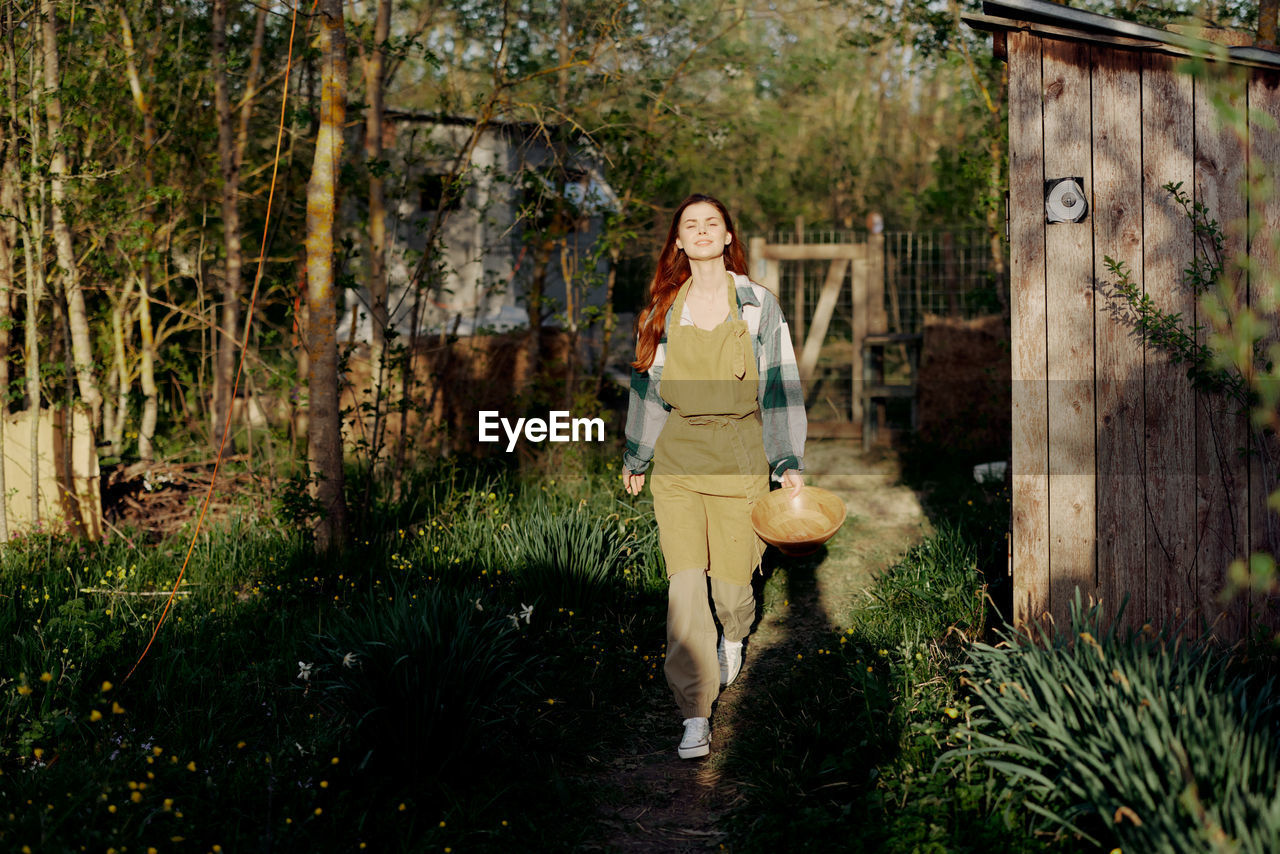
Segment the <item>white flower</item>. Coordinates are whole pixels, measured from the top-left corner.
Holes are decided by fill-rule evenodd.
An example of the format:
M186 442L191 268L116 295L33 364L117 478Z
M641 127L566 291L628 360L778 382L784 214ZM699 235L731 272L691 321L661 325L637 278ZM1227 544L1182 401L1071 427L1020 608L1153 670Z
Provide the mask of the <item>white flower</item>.
M299 668L298 679L309 682L312 672L313 664L300 661L298 663Z
M357 656L354 652L349 652L343 657L342 662L343 666L347 668L352 668L359 665L359 660Z
M514 628L518 628L519 624L519 618L517 614L512 613L507 615L507 618L511 620Z
M528 625L531 621L531 616L534 609L532 605L527 605L521 602L521 609L519 616L525 620Z
M482 611L484 610L481 603L481 600L478 596L475 600L475 607L477 611Z

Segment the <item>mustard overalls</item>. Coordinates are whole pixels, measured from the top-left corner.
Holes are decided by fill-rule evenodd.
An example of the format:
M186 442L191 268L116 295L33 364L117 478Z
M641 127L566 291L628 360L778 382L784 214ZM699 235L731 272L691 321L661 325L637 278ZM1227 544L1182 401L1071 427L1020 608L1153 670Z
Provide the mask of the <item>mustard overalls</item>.
M750 515L754 502L768 493L768 465L757 396L759 375L750 335L730 277L725 288L727 318L709 331L680 322L691 280L682 285L672 308L659 394L672 409L655 444L651 486L660 541L670 581L665 674L684 717L708 717L719 690L717 632L707 595L707 575L717 616L727 641L741 641L749 632L756 610L750 581L766 546L751 526Z

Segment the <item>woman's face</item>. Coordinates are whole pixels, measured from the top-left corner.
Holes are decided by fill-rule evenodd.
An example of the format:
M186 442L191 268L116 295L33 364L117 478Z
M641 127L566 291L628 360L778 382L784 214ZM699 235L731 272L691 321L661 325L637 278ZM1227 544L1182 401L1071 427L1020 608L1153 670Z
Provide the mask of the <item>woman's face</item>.
M681 214L677 229L676 247L684 251L689 260L708 260L721 256L725 248L732 240L732 234L728 232L724 218L715 206L706 202L696 202L686 207Z

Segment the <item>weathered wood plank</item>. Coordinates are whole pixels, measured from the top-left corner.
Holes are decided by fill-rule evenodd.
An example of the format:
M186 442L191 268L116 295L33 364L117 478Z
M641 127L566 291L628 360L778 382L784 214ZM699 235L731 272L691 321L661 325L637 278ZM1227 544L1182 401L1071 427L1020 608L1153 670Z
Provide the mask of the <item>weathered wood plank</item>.
M1050 606L1056 622L1064 627L1077 589L1085 600L1096 594L1096 468L1094 376L1094 294L1092 236L1093 205L1090 200L1090 216L1080 223L1060 222L1045 226L1047 317L1050 554ZM1044 122L1044 171L1046 182L1061 177L1079 177L1087 199L1091 197L1092 179L1090 144L1090 47L1080 43L1045 40L1043 48Z
M1038 619L1049 610L1049 519L1045 261L1045 220L1043 212L1044 144L1042 129L1041 40L1024 32L1008 33L1009 91L1010 224L1012 375L1012 566L1015 625Z
M889 318L885 303L885 239L883 233L869 235L867 242L868 276L868 330L873 333L884 333L889 331Z
M1133 119L1141 114L1141 56L1131 51L1095 51L1092 75L1093 145L1093 207L1094 273L1102 294L1095 313L1096 387L1098 587L1106 615L1115 616L1127 595L1126 620L1130 625L1141 625L1146 613L1143 517L1134 511L1143 503L1143 358L1141 341L1126 304L1107 294L1106 284L1114 278L1107 268L1105 257L1124 263L1138 282L1142 276L1142 184L1134 179L1142 170L1141 124Z
M1197 394L1197 568L1200 609L1211 625L1221 620L1221 635L1239 638L1245 617L1240 601L1224 607L1219 601L1227 569L1232 560L1244 554L1247 543L1248 506L1246 450L1247 436L1240 416L1234 411L1234 404L1215 394ZM1228 259L1246 249L1242 224L1247 212L1242 184L1245 176L1245 150L1237 132L1224 125L1214 105L1214 96L1226 99L1233 109L1244 110L1246 90L1240 77L1231 75L1225 67L1211 62L1208 75L1195 79L1195 199L1208 207L1209 215L1221 224L1226 238L1224 257ZM1245 283L1229 277L1243 299ZM1198 335L1203 343L1207 333L1202 330Z
M873 289L869 281L871 270L871 266L865 256L852 262L850 274L853 349L851 361L852 373L852 420L856 423L863 424L863 415L864 403L862 394L864 385L863 342L868 332L873 309L869 295Z
M1199 601L1195 561L1195 398L1183 368L1171 363L1167 354L1147 344L1145 355L1145 445L1146 497L1141 510L1145 523L1148 619L1157 627L1190 613ZM1192 259L1192 225L1164 185L1181 183L1189 192L1194 182L1193 157L1192 78L1175 71L1175 59L1149 53L1144 57L1142 126L1143 138L1144 291L1161 310L1194 318L1195 299L1183 282L1183 272Z
M798 367L801 378L807 380L811 378L831 319L838 300L839 294L844 285L845 273L849 265L848 259L836 259L831 262L802 352Z
M1250 209L1256 231L1251 235L1249 252L1258 276L1250 280L1249 305L1271 329L1263 345L1268 349L1280 339L1280 314L1277 309L1275 289L1280 282L1280 189L1280 73L1273 71L1253 71L1249 83L1250 139ZM1280 557L1280 516L1268 507L1268 498L1279 486L1277 471L1280 461L1280 443L1275 435L1254 428L1251 432L1249 487L1249 537L1251 553L1261 552ZM1250 597L1250 620L1274 630L1280 629L1280 600L1256 590Z

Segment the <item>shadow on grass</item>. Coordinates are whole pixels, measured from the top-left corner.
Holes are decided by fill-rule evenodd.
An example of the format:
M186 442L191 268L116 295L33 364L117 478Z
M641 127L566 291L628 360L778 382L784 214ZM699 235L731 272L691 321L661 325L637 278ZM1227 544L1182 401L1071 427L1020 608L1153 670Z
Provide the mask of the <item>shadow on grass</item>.
M734 742L727 747L723 773L741 788L740 798L747 806L733 811L729 828L735 850L753 851L846 850L847 838L839 828L864 822L868 814L867 796L873 792L879 765L893 758L900 736L886 684L848 653L849 635L843 643L821 601L816 572L828 555L825 547L810 556L787 557L771 551L757 583L761 613L767 600L786 611L779 623L785 636L753 658L740 683Z
M879 572L868 599L835 623L820 601L818 578L828 554L825 549L804 558L789 558L772 553L759 589L769 607L783 607L782 638L748 662L736 709L734 743L725 745L724 776L736 785L736 804L723 822L734 852L815 851L937 852L1040 851L1050 849L1027 833L988 771L978 765L934 767L965 712L953 670L969 640L983 632L982 577L974 569L1003 551L1004 537L990 532L992 515L1007 518L1007 498L973 482L972 487L953 475L917 491L928 496L937 533ZM995 545L978 542L982 536L997 539Z

